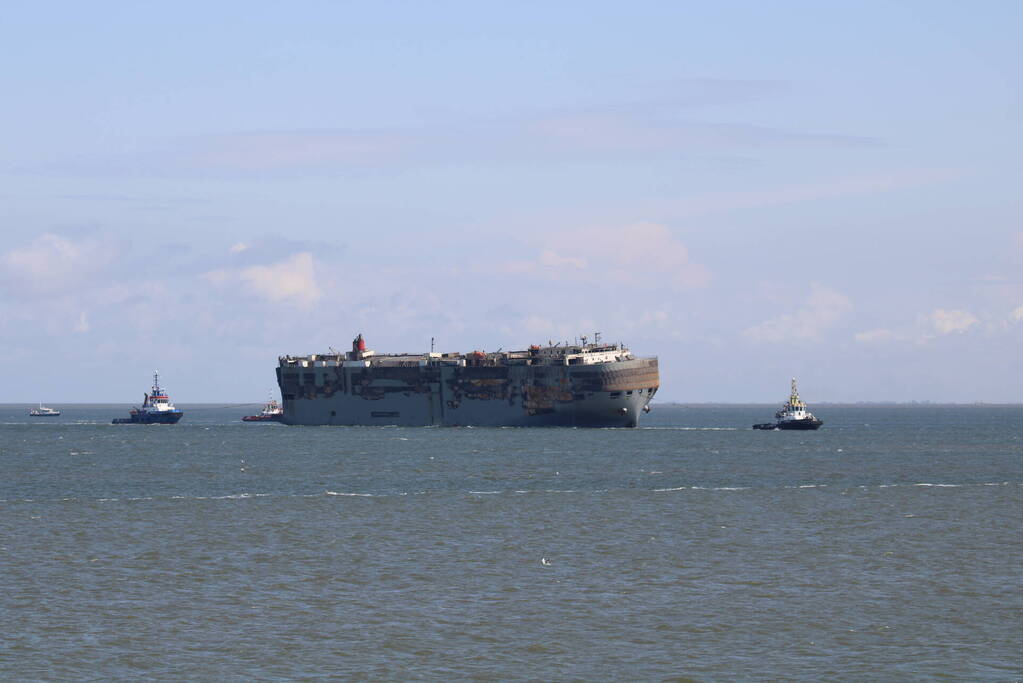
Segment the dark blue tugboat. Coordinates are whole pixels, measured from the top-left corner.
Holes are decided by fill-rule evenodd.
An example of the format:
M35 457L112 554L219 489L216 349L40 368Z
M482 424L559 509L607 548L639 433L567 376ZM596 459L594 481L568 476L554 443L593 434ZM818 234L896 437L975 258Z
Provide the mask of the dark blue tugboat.
M154 373L154 381L151 393L144 394L145 398L141 407L132 407L128 418L116 418L112 420L112 424L175 424L183 417L183 412L175 407L170 401L165 391L159 386L158 373Z
M795 377L791 382L791 393L788 402L775 414L776 422L755 424L752 429L771 430L775 429L784 430L817 430L824 423L817 418L807 409L807 405L801 399L798 394Z

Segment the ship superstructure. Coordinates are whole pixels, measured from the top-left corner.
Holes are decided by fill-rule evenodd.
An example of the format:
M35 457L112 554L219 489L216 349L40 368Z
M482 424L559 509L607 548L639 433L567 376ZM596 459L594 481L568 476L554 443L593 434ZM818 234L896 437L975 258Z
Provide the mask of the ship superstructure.
M378 354L368 349L361 334L354 339L351 352L279 357L277 375L283 401L282 423L301 425L586 426L607 427L635 427L659 387L658 358L637 358L624 345L600 343L598 334L590 344L585 336L580 343L536 345L520 351L454 353Z

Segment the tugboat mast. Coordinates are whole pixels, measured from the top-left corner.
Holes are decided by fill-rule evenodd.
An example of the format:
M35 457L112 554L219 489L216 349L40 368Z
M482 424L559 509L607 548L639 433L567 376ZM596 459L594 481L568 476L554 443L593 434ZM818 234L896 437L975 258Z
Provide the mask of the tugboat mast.
M792 407L797 408L804 406L798 394L796 378L792 378L791 383L791 392L789 402Z

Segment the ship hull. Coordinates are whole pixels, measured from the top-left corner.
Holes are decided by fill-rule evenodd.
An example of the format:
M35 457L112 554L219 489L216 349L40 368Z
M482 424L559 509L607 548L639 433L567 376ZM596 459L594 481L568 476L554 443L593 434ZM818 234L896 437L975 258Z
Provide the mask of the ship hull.
M253 415L251 416L245 416L241 418L243 422L281 422L281 416L271 415Z
M112 420L112 424L177 424L183 416L183 412L179 411L164 411L164 412L140 415L134 414L127 418L116 418Z
M657 359L644 358L581 366L551 365L369 367L332 366L277 369L283 401L283 423L293 425L357 425L535 427L561 426L578 427L634 427L659 386Z

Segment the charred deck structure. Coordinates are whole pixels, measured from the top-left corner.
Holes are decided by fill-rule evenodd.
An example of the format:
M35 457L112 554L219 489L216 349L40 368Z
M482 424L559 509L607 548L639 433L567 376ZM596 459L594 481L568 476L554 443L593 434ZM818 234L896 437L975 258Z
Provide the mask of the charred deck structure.
M375 354L359 334L349 352L280 357L277 375L283 401L282 423L296 425L525 426L635 427L659 386L658 358L637 358L620 344L585 343L570 345L532 346L522 351L482 353Z

